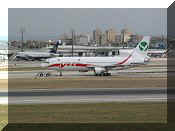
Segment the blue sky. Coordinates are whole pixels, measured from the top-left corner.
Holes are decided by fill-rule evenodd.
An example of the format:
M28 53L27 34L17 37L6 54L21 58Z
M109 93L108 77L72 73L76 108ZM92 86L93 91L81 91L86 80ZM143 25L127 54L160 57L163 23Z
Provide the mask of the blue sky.
M8 37L6 36L0 36L0 40L8 40Z

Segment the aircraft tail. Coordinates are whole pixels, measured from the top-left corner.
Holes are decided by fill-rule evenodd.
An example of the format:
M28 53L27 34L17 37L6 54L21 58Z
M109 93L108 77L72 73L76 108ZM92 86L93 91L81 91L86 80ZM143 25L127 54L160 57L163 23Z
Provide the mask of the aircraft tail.
M58 46L62 44L62 41L60 40L58 40L55 45L51 50L50 53L52 53L56 54L57 52Z
M143 37L143 38L139 43L135 49L134 52L136 52L142 56L145 57L147 57L148 50L150 42L150 37L148 36L147 36Z
M150 37L148 36L147 36L143 37L143 39L138 43L137 47L133 50L132 54L133 60L132 58L132 63L143 63L148 62L150 58L149 57L148 55L147 55L150 42Z

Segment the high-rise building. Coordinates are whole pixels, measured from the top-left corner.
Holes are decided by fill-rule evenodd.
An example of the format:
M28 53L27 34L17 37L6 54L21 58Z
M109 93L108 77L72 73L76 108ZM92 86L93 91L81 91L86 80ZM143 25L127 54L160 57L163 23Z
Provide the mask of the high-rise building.
M126 43L130 40L132 33L128 31L130 30L126 29L123 29L121 32L121 37L122 43Z
M106 35L107 41L111 43L115 42L116 38L116 31L115 30L111 28L112 29L110 29L106 31Z
M115 38L115 42L119 44L123 41L122 40L121 35L116 35Z
M107 43L107 38L105 33L104 32L101 36L101 44L104 45Z
M93 31L93 40L94 40L96 44L101 44L100 41L101 43L102 32L98 27L97 29Z

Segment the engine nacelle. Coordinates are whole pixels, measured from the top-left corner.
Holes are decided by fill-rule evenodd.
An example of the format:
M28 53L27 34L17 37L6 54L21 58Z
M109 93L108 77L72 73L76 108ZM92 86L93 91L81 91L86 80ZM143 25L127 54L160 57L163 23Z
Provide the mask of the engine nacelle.
M106 71L105 70L104 68L96 67L95 68L95 73L97 74L99 74Z

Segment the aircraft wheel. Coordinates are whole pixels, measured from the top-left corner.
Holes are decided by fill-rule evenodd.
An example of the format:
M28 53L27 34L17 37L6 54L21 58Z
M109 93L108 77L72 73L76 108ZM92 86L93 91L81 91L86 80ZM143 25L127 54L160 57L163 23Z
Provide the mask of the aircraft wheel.
M101 76L101 73L95 73L95 76Z
M63 72L60 72L60 76L63 76L62 73Z
M43 77L45 75L43 73L39 73L39 77Z
M103 73L103 76L107 76L107 73Z
M106 74L105 72L103 76L111 76L111 73L106 72Z
M95 76L100 76L100 74L96 73Z
M103 76L104 74L105 73L100 73L99 76Z
M107 76L111 76L111 73L107 73Z
M47 73L46 72L45 77L49 77L50 75L51 74Z

